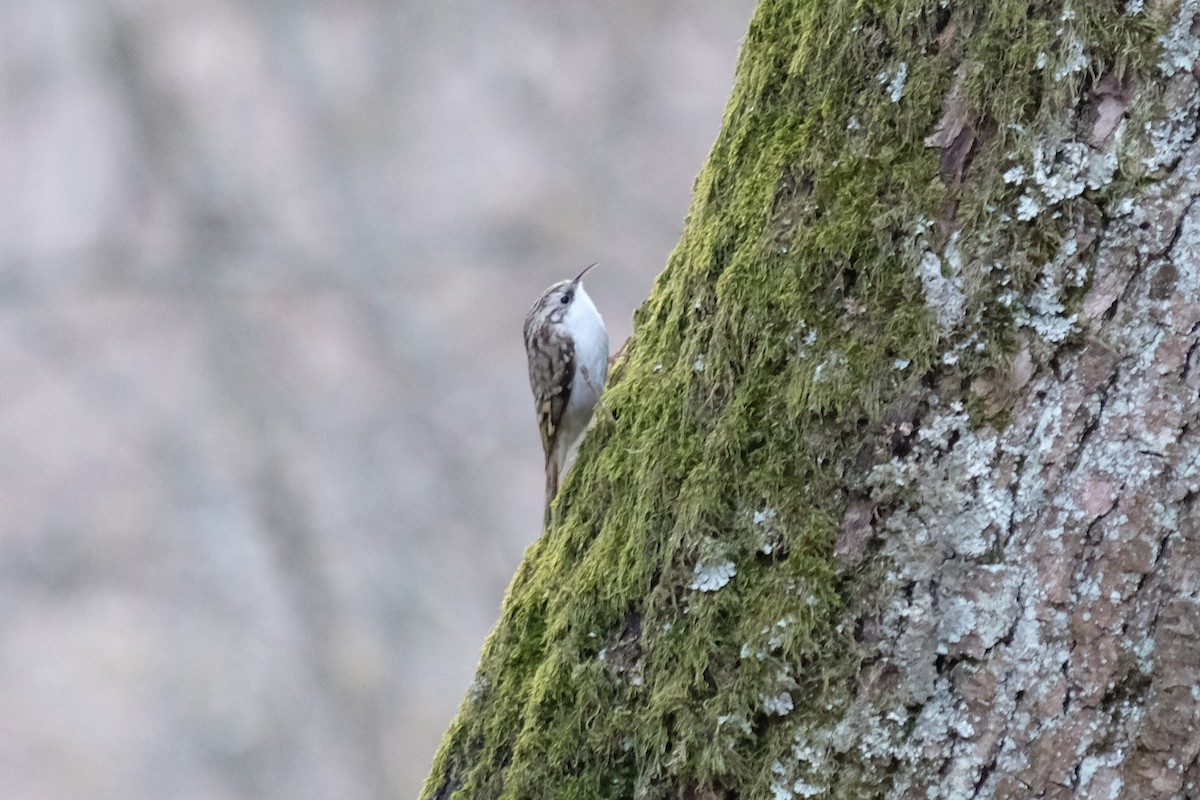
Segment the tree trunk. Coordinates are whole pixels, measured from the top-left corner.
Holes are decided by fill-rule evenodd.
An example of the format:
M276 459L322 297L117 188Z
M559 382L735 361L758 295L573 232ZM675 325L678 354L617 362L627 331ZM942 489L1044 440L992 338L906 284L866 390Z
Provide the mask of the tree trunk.
M684 236L644 307L605 400L616 420L599 413L545 531L514 579L475 682L437 757L424 798L1156 798L1200 797L1200 540L1194 501L1200 486L1200 140L1200 1L765 0L747 35L723 129L700 176Z

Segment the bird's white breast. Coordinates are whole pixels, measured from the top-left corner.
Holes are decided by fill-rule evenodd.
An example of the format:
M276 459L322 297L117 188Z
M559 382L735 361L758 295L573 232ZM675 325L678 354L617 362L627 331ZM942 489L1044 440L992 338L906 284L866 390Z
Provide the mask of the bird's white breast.
M606 380L609 350L608 336L602 319L591 299L580 284L564 321L574 342L575 356L575 372L566 413L574 417L582 417L582 426L586 425Z

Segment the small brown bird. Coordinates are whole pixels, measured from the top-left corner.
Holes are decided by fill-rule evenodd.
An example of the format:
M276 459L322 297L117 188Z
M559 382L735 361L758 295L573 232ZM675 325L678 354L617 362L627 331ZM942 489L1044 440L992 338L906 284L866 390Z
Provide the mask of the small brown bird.
M608 337L602 318L582 285L583 276L595 265L591 264L574 279L561 281L547 288L531 309L524 323L524 337L527 354L530 380L545 457L546 489L544 524L549 521L550 504L556 494L568 453L584 434L605 383L608 366Z

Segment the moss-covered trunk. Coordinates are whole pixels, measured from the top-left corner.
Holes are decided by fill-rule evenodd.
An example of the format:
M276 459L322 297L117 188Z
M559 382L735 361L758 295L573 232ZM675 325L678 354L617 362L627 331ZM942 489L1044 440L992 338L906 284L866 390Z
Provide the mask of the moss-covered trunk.
M1200 203L1199 0L976 0L765 0L747 35L723 129L698 180L685 234L645 305L605 400L616 419L599 414L544 532L514 579L475 682L437 757L424 798L1195 797L1200 776L1200 537L1192 502L1200 486Z

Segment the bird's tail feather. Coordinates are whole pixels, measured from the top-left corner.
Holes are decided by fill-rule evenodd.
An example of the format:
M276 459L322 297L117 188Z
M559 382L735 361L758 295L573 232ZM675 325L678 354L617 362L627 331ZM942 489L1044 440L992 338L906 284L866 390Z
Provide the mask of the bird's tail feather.
M548 526L550 519L551 504L557 493L559 481L559 464L552 450L547 455L545 466L546 482L546 494L543 527Z

